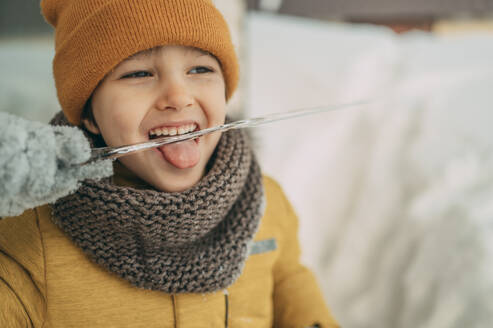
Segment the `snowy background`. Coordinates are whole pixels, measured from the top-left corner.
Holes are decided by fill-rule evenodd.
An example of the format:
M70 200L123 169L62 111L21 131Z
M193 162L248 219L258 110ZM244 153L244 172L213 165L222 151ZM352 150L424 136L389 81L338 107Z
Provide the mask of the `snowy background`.
M300 217L304 261L315 269L334 314L345 327L490 327L493 314L493 278L491 266L493 259L493 133L493 34L468 34L439 37L419 31L399 36L382 27L325 23L252 14L249 20L250 74L248 116L305 107L372 100L369 105L276 124L254 131L264 169L283 184Z
M306 118L278 123L251 131L265 172L281 183L299 214L303 259L316 272L333 313L343 327L472 327L490 327L493 316L493 133L493 34L477 33L443 36L415 32L399 36L382 27L317 22L262 14L252 14L247 17L246 46L249 56L242 70L246 88L243 93L247 102L244 116L254 116L306 107L370 100L372 104ZM59 109L51 73L52 40L22 40L0 41L0 110L44 122Z

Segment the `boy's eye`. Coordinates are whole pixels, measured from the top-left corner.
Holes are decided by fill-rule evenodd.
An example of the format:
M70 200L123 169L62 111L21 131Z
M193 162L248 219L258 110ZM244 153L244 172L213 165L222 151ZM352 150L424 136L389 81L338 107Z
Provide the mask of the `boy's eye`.
M193 67L189 72L189 73L194 74L202 74L212 72L214 71L210 68L205 66L195 66L197 67Z
M130 78L140 78L149 77L153 75L150 72L146 71L137 71L135 72L131 72L133 73L126 74L121 77L121 79Z

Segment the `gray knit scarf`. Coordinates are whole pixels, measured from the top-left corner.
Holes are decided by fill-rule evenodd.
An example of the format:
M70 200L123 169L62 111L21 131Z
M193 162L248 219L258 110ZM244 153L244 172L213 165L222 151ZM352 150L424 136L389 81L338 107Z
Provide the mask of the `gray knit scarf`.
M146 190L112 184L112 178L98 181L86 180L75 193L58 200L53 207L53 221L95 262L138 287L171 293L214 292L230 286L240 275L254 235L257 230L263 209L263 189L260 169L244 133L237 131L230 131L223 134L211 159L208 173L191 189L177 193L162 192L150 187ZM52 121L53 125L69 124L59 113ZM95 142L93 135L87 134Z

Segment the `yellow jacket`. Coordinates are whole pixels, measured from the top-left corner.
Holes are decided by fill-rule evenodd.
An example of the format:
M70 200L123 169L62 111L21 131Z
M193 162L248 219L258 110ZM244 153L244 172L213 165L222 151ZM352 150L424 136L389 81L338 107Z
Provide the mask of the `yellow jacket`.
M30 210L17 217L0 220L0 328L30 327L49 328L89 327L93 328L102 327L234 327L307 327L316 323L323 327L337 327L328 310L312 273L299 263L300 250L297 237L297 218L281 189L272 179L264 178L267 207L255 237L254 251L246 261L242 274L227 290L209 294L180 294L172 295L157 291L139 289L89 260L83 252L68 239L50 219L51 209L49 205Z

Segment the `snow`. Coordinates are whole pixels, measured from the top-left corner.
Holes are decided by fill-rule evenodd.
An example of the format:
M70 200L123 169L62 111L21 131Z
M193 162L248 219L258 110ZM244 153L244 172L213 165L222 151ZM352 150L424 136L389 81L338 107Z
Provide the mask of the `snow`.
M252 131L264 171L280 181L300 216L300 238L303 249L303 260L315 270L333 313L344 327L488 327L493 311L492 238L493 200L493 134L492 129L493 35L470 34L457 37L440 37L417 32L398 37L386 28L315 22L300 19L257 14L250 15L248 29L250 56L248 117L299 108L351 102L370 99L372 104L281 123Z
M5 40L0 43L0 66L2 70L0 77L0 111L7 112L30 119L47 123L54 114L60 110L60 106L57 100L55 85L52 75L52 61L54 54L54 49L53 40L48 38L44 39L33 39L25 40L19 39Z

